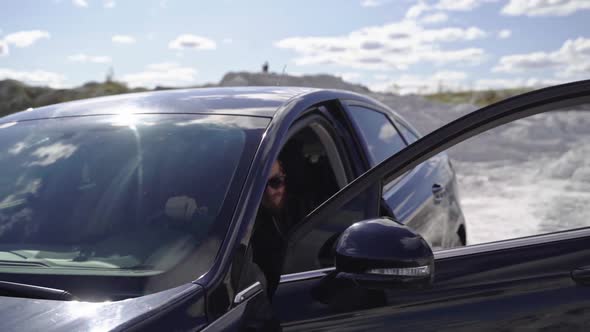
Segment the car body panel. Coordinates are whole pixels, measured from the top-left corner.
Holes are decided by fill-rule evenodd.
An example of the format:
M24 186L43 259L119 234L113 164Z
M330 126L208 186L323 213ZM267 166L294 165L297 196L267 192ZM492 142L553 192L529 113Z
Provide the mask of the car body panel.
M308 330L334 330L363 331L368 330L389 331L393 328L402 331L469 331L475 329L499 329L508 331L528 329L585 330L590 322L590 287L577 284L571 279L571 271L590 262L590 251L587 247L590 231L586 230L579 237L564 241L547 237L546 241L519 247L503 247L497 243L475 246L470 254L462 254L463 248L436 252L435 280L431 288L423 290L386 290L370 294L365 290L338 289L341 295L334 303L324 304L313 299L309 290L318 286L320 277L294 282L285 282L282 291L290 295L278 298L291 299L290 303L276 302L275 308L281 316L285 331ZM289 307L305 308L301 310L288 310ZM362 304L363 299L373 299Z
M157 325L158 321L172 312L176 312L174 325L187 329L197 329L206 325L203 297L204 289L197 284L186 284L166 291L137 298L113 302L102 302L98 303L71 301L44 300L4 297L0 297L0 318L2 331L82 331L97 330L104 331L137 328L151 319L152 328ZM180 306L186 310L178 310ZM188 312L186 308L192 308Z
M449 229L456 230L458 226L450 226L461 223L459 217L462 212L452 212L448 209L458 209L459 207L456 196L450 195L454 190L454 174L450 169L448 157L446 154L439 154L418 165L401 179L384 188L383 196L385 202L392 211L396 219L414 229L425 238L434 250L445 248L444 240L453 234L447 234ZM441 189L440 193L434 193L435 185Z
M452 169L448 155L443 152L422 163L397 180L393 181L384 181L382 196L384 205L395 219L411 227L424 237L434 250L451 247L458 244L453 238L458 237L457 230L461 227L465 228L465 224L458 200L455 175ZM346 103L348 114L353 111L348 107L353 106L381 113L388 118L396 132L407 145L410 138L403 135L399 128L400 124L406 127L413 134L418 137L416 130L405 121L394 111L378 103L371 104L348 99ZM371 154L365 149L365 155ZM357 132L362 130L355 126Z
M297 95L315 91L317 89L276 87L254 88L242 87L244 88L212 88L202 89L168 90L154 92L138 93L101 97L58 104L37 108L33 108L6 116L1 119L2 123L35 119L75 116L83 116L113 114L161 113L192 113L225 114L272 117L282 105Z

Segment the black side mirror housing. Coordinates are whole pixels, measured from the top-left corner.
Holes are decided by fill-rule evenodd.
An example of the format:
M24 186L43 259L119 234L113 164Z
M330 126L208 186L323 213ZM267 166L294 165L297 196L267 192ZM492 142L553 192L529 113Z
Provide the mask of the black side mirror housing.
M434 258L432 250L426 241L418 234L408 227L388 218L378 218L359 222L352 225L343 232L337 241L335 258L336 278L350 280L363 287L380 289L396 287L411 288L416 287L420 288L430 286L434 277Z

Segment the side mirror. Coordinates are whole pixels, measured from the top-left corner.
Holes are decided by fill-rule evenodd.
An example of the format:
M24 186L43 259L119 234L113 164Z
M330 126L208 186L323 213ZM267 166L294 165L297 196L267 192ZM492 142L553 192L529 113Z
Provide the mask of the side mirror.
M363 287L380 289L385 288L400 287L407 288L416 287L420 288L431 285L434 275L434 258L432 250L428 244L421 236L405 226L387 218L379 218L358 222L352 225L343 232L337 241L335 258L336 278L350 280Z

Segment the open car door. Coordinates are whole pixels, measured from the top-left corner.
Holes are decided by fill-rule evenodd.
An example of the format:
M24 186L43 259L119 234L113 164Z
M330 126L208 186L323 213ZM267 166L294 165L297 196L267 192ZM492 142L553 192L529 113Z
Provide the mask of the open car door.
M336 267L283 276L273 303L275 313L281 321L284 330L409 331L448 331L548 329L553 330L587 330L590 324L590 228L581 228L548 234L514 239L435 252L433 258L433 265L429 265L426 250L416 254L417 246L422 250L424 245L400 226L384 220L355 224L341 235L335 246ZM315 228L321 227L323 221L338 214L340 209L368 189L386 179L398 177L435 155L467 139L501 125L539 113L590 104L590 80L551 87L520 95L480 109L440 128L387 159L349 184L316 209L290 233L289 244L292 248ZM395 234L386 243L378 233L367 231L364 236L357 229L364 228ZM395 266L388 266L395 260Z

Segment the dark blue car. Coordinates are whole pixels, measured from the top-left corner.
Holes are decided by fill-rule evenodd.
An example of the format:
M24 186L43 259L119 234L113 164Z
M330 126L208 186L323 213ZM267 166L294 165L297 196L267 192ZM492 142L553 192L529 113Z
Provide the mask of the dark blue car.
M472 308L501 308L518 295L501 271L510 271L546 283L539 273L565 271L583 265L589 232L452 249L466 244L465 222L458 203L455 175L444 149L480 132L515 119L590 98L590 83L582 82L534 92L476 111L422 138L409 124L381 103L350 92L285 87L181 90L126 95L72 102L17 113L0 119L0 182L0 331L50 330L143 330L166 331L283 329L288 330L417 330L454 330L459 321L464 328L495 327L492 312L473 313ZM288 187L307 207L288 233L280 283L272 299L267 298L265 277L253 261L250 241L270 168L280 153L289 155ZM574 310L589 310L575 299L560 301ZM558 254L549 249L561 240L559 265L551 258ZM582 267L575 275L582 283L590 274ZM506 257L506 250L518 250L519 256ZM537 259L535 267L523 264ZM479 273L486 265L488 274Z

